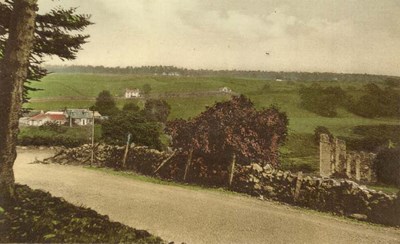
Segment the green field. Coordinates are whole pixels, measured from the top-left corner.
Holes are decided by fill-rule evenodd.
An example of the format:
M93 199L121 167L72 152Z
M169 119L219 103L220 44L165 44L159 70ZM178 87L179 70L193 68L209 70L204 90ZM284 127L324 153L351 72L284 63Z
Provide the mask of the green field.
M313 169L318 168L318 148L309 142L316 126L326 126L335 136L352 136L352 128L357 125L400 124L397 119L368 119L357 116L343 109L339 109L337 118L328 118L320 116L305 110L299 106L300 100L298 92L300 86L310 84L310 82L295 82L262 80L220 77L180 77L90 74L62 74L55 73L44 78L42 82L34 82L31 86L45 90L31 93L32 101L24 106L35 109L42 110L69 108L87 108L94 104L95 97L101 90L109 90L116 99L118 106L122 107L128 100L122 98L126 88L142 88L144 84L148 84L152 87L151 97L164 97L169 94L187 94L180 97L169 97L165 98L172 108L170 119L193 117L205 110L205 106L210 106L216 102L229 99L230 95L224 94L206 94L206 92L214 92L225 86L231 88L234 93L247 95L258 108L267 107L273 104L278 106L281 110L286 112L289 118L289 138L287 144L281 151L287 167L292 167L298 164L308 164ZM361 87L366 84L362 82L319 82L323 86L341 86L349 95L359 96ZM265 84L269 84L269 89L263 90ZM139 105L143 105L143 101L137 100Z

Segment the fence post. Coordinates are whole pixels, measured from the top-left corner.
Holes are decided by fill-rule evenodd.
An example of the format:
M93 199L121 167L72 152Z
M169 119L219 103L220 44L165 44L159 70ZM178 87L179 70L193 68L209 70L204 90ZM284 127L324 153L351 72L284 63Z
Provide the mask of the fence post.
M229 169L229 186L233 185L232 184L234 173L235 170L236 156L237 155L233 154L232 162Z
M187 173L188 175L190 165L191 163L193 151L193 148L191 148L189 152L188 158L185 169L184 176L183 180L186 181Z
M174 150L172 154L161 163L158 167L153 173L154 174L158 172L168 161L169 163L169 161L175 154L177 150Z
M94 163L94 143L95 127L95 122L94 117L95 119L94 115L95 111L93 109L92 114L92 129L91 133L92 131L91 142L92 146L91 155L91 161L90 165L91 167Z
M127 140L127 142L124 155L123 160L122 168L125 169L126 167L126 161L129 149L130 141L131 137L131 133L128 133Z

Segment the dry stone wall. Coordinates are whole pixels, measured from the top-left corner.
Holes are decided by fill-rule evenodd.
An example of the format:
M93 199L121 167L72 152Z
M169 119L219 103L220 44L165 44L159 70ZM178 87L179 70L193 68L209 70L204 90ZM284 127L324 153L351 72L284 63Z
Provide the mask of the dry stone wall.
M284 202L321 211L330 212L337 214L382 224L400 226L400 192L396 195L390 195L374 191L347 179L338 180L325 177L318 177L304 176L301 172L297 174L276 170L268 166L263 167L257 163L246 166L236 165L231 188L232 190L260 197ZM144 174L151 175L171 157L170 153L161 152L143 147L130 146L124 169ZM125 147L112 146L100 144L96 146L94 164L100 167L122 168ZM60 150L54 157L44 161L65 164L91 164L91 145L85 145L78 148ZM156 175L161 178L181 181L186 163L176 164L171 163L164 166ZM359 154L351 154L351 157L346 156L347 160L351 160L351 175L355 172L354 161L359 163L363 160ZM363 174L370 174L368 169L359 167L360 178ZM227 182L229 175L226 173L218 175L223 178L220 182ZM228 169L218 169L222 172ZM350 168L346 166L346 170Z
M381 224L396 225L400 225L400 192L396 196L374 191L349 180L340 180L321 177L303 177L302 173L296 174L261 167L260 165L252 164L252 165L238 168L238 171L234 177L233 188L236 191L288 203L313 209L351 217L361 220L365 220Z
M116 146L101 144L96 145L94 151L93 164L92 161L92 146L87 144L80 147L74 148L64 148L60 150L52 157L44 160L45 162L64 164L91 165L101 167L109 167L111 168L131 170L145 174L152 174L158 165L170 155L170 154L141 146L136 146L132 144L129 149L124 166L123 160L126 147L124 146Z

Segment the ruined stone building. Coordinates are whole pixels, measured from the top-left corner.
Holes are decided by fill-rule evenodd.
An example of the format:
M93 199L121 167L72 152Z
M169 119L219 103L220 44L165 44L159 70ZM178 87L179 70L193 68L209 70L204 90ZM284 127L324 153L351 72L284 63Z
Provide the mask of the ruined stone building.
M320 134L320 175L324 177L330 177L334 175L346 177L354 180L368 182L376 182L376 173L373 166L373 163L377 155L373 153L364 152L346 151L346 142L337 138L332 139L326 134Z

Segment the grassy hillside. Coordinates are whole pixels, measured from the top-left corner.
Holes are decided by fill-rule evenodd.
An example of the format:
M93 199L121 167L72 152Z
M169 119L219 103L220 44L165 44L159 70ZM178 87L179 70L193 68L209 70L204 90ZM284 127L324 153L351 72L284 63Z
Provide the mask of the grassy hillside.
M199 92L216 91L221 87L227 86L236 93L245 94L260 108L275 104L288 114L290 121L290 128L293 132L304 133L312 133L315 127L319 125L325 125L336 134L347 135L350 128L356 125L365 124L396 123L395 119L367 119L356 116L344 110L340 111L338 118L325 118L300 108L298 90L300 85L308 83L259 80L213 77L171 77L157 76L151 77L127 75L79 74L51 74L39 82L34 83L33 87L45 90L31 93L32 102L26 106L36 109L58 109L66 107L77 107L84 108L93 105L95 97L101 90L109 90L115 97L119 106L122 107L127 100L122 98L125 88L140 88L145 84L150 84L152 88L151 95L157 97L172 93L181 93L185 94ZM173 109L169 119L193 117L204 110L206 106L212 105L216 101L229 99L229 95L200 93L198 96L194 95L181 97L174 97L166 98ZM364 83L356 82L340 83L331 82L320 82L323 86L338 85L354 96ZM262 88L267 84L271 87L266 90Z
M195 116L217 101L229 99L230 95L214 93L220 88L226 86L232 89L235 93L248 95L258 108L267 107L273 104L277 105L281 110L286 112L289 118L289 128L290 136L286 147L282 149L284 156L289 159L287 164L308 163L313 168L317 167L318 155L318 149L309 144L309 139L316 126L327 126L335 136L352 136L352 128L357 125L394 124L399 124L396 119L368 119L357 116L342 109L338 111L338 118L324 118L299 107L300 100L298 92L300 86L309 84L311 82L300 82L278 81L221 77L182 77L148 76L97 74L62 74L55 73L44 78L42 82L38 82L31 84L36 88L40 88L45 90L31 93L32 101L27 107L46 110L66 108L64 107L87 108L94 104L95 97L101 90L109 90L115 96L118 106L122 107L127 100L122 98L126 88L142 88L144 84L148 84L152 87L151 97L164 97L172 108L170 119L179 118L187 118ZM323 86L341 86L349 95L360 96L360 90L365 83L361 82L318 82ZM180 97L170 97L171 93L183 95ZM139 105L143 105L143 101L138 100Z

